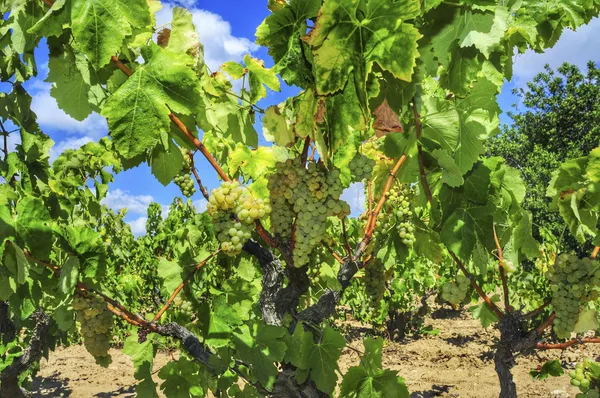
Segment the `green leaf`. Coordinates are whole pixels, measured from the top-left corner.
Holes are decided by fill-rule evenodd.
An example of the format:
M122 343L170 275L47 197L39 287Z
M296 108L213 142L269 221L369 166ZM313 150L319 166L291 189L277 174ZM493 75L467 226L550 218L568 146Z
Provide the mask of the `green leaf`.
M161 145L156 145L151 156L150 162L153 174L163 186L167 186L180 171L181 171L184 164L184 159L180 150L170 138L169 141L168 149L166 149Z
M71 28L77 46L88 58L93 66L97 69L107 64L110 60L120 49L125 37L132 34L132 28L145 28L151 24L151 16L146 0L73 0L71 4Z
M50 93L56 100L59 107L69 115L75 119L81 121L91 114L93 110L99 110L99 106L106 96L102 88L97 84L97 80L94 74L90 72L90 65L83 55L79 54L73 54L67 50L63 53L55 56L51 54L48 65L49 71L47 79L45 81L53 83Z
M442 181L448 185L452 187L456 187L461 186L464 182L461 171L447 151L443 149L437 149L432 152L432 156L437 159L439 165L442 169Z
M164 257L162 257L159 262L157 270L159 277L163 279L163 285L165 290L170 293L172 292L182 283L183 279L181 275L182 269L178 263L168 260Z
M158 398L155 384L152 380L152 375L153 363L156 350L152 342L154 337L154 334L149 334L145 343L139 343L137 333L133 333L124 341L123 353L131 357L135 370L134 375L136 379L142 381L136 385L136 395L151 398Z
M598 330L598 315L597 310L591 309L580 312L578 320L574 328L574 333L584 333L591 330Z
M42 259L46 259L52 244L52 233L50 228L51 218L47 210L45 205L41 199L27 196L23 198L18 202L16 210L17 216L13 217L7 207L0 207L0 238L4 239L15 234L19 241L19 245L30 249L33 255Z
M317 92L321 95L333 94L343 89L353 72L357 75L357 80L366 82L368 73L376 62L384 70L388 71L398 79L410 81L418 54L416 42L421 36L413 25L403 22L417 17L420 12L419 2L411 0L392 2L385 0L371 0L362 8L358 0L330 0L325 2L319 13L315 26L306 39L313 49Z
M311 369L311 377L318 389L328 394L332 394L337 383L337 379L336 370L338 370L337 361L341 355L341 351L346 345L346 341L342 334L332 328L326 327L318 343L314 344L307 359L308 368Z
M294 132L284 116L283 116L278 106L270 106L266 111L262 119L263 129L263 134L266 139L280 146L288 146L293 144L295 140Z
M532 377L539 380L544 380L551 376L558 377L564 375L564 371L561 365L560 360L556 359L554 360L548 361L542 365L540 370L532 370L529 372Z
M282 339L287 333L285 328L268 325L261 325L254 323L251 326L243 325L239 328L241 333L234 333L232 341L239 354L240 359L248 365L253 379L261 383L266 389L271 390L278 372L275 362L283 361L287 348L285 343Z
M29 274L30 265L23 251L20 247L13 243L5 251L4 264L11 273L13 274L14 278L19 285L21 285L25 283Z
M307 20L315 18L321 5L321 0L292 0L286 3L277 3L282 6L265 19L257 29L256 33L257 43L268 48L269 55L275 60L274 68L289 85L297 85L306 89L313 81L312 68L310 62L305 54L305 47L309 47L300 39L306 35L307 27Z
M60 274L59 285L62 292L66 294L71 294L73 292L78 280L80 263L78 258L74 256L71 256L60 269Z
M495 8L495 13L491 12L483 12L485 13L466 11L463 17L463 26L459 36L459 46L464 47L474 46L488 59L495 46L500 44L506 30L509 15L508 10L504 7L499 6Z
M203 63L203 47L200 42L197 30L193 23L191 12L184 8L180 7L173 7L173 16L171 26L171 31L167 48L174 53L185 53L192 57L198 66Z
M263 61L253 58L247 55L243 58L249 73L250 99L248 100L253 104L266 97L267 94L265 86L275 91L280 91L280 85L278 77L273 69L265 68Z
M483 327L486 328L492 324L498 321L498 318L494 311L490 308L488 304L483 302L478 305L470 306L469 311L471 312L474 319L479 319ZM499 295L495 295L490 299L495 303L500 301Z
M166 137L170 130L169 108L174 112L187 115L196 113L200 111L203 103L200 81L190 65L191 59L185 55L175 53L154 46L154 53L151 59L145 64L139 67L133 74L106 102L102 110L102 115L107 117L111 136L114 140L116 149L123 157L130 159L145 152L149 149L153 149L159 141L166 142Z

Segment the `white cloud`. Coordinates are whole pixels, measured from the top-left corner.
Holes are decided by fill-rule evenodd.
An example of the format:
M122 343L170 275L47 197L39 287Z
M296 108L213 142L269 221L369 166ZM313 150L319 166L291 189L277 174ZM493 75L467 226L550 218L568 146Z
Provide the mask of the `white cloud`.
M534 77L538 73L543 71L545 64L549 64L552 68L556 68L566 62L577 65L580 69L584 69L587 62L591 60L599 64L600 60L600 40L600 18L595 18L590 23L579 28L577 31L565 30L555 46L541 54L529 50L524 54L515 54L514 71L515 84L519 85L523 85Z
M258 46L250 40L246 38L233 36L231 30L231 25L220 16L205 10L199 9L194 7L196 1L186 0L179 0L174 2L187 7L192 14L192 18L200 37L200 41L204 47L204 54L205 62L212 71L216 71L225 61L240 61L245 54L258 50ZM172 10L173 6L169 4L165 4L163 8L156 14L157 26L170 22L172 19Z
M141 216L143 217L140 217L135 220L128 223L130 225L133 235L138 236L144 235L146 232L146 227L147 217Z
M341 199L347 202L351 209L351 214L353 217L357 217L362 214L365 210L365 202L366 198L365 191L363 183L353 183L341 194Z
M107 196L103 199L101 203L106 205L110 208L117 210L127 208L129 214L137 214L142 215L147 214L147 209L149 205L155 199L150 195L130 195L127 191L123 191L119 189L117 189L108 192Z
M191 204L193 204L197 212L201 213L202 212L206 211L208 202L207 203L206 199L198 199L200 200L196 200Z
M68 149L77 149L89 142L93 141L92 137L86 136L78 138L70 138L60 142L56 144L51 148L49 153L51 162L55 160L58 156Z
M50 130L71 135L88 136L96 140L107 134L108 130L106 119L95 112L82 121L75 120L58 107L56 100L50 94L50 84L44 83L45 88L38 91L32 98L31 108L38 116L37 120L42 130ZM37 84L37 88L41 88L42 84Z

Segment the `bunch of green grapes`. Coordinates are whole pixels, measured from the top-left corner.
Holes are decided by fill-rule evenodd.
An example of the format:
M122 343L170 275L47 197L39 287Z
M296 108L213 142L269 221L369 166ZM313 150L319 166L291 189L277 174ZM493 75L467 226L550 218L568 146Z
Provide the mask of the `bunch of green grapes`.
M189 170L187 171L184 170L177 175L174 179L175 184L179 187L183 195L187 197L191 197L196 191L195 184L191 177Z
M457 275L455 282L449 282L445 283L442 287L442 295L443 299L455 306L459 304L465 300L466 296L469 286L470 282L468 278L462 275Z
M186 316L192 319L194 315L192 307L192 303L190 301L184 300L181 295L176 296L174 300L173 301L174 306L176 307L177 311Z
M363 154L357 153L353 159L349 163L349 168L351 176L353 182L359 182L370 178L374 167L376 162Z
M110 362L110 356L108 352L110 347L111 333L113 322L113 318L105 301L100 297L79 294L74 297L72 306L76 313L77 321L82 325L80 330L84 340L84 344L88 352L93 355L97 363L107 366Z
M247 224L253 224L255 219L261 219L270 214L271 212L271 206L262 199L256 199L245 190L241 196L235 209L235 213L238 220Z
M207 207L208 212L211 216L219 212L232 211L237 206L237 202L244 190L238 181L226 181L222 183L220 187L212 190Z
M600 286L600 267L597 261L586 258L581 259L573 255L561 254L557 258L554 264L549 265L546 276L551 283L552 297L552 304L556 317L554 323L554 327L557 337L562 338L569 338L574 329L579 317L580 312L584 303L591 298L596 297L598 293L593 293L596 288Z
M600 380L598 379L600 376L600 367L592 358L586 358L581 362L577 363L574 370L569 371L570 383L574 386L579 387L581 393L577 394L576 398L600 398Z
M322 163L310 162L304 168L299 159L290 159L285 162L276 164L277 171L269 177L268 187L270 191L271 227L274 234L285 241L291 237L293 224L295 224L295 244L293 249L294 265L300 267L309 262L309 256L325 235L327 218L331 216L343 217L351 213L349 205L340 199L343 189L340 179L340 173L338 169L327 170Z
M373 261L365 267L364 271L365 273L363 278L365 285L365 290L369 299L369 308L379 308L381 300L384 298L386 287L386 281L387 277L385 268L382 262L378 261Z
M410 202L413 192L407 185L402 184L391 188L388 192L385 206L383 211L378 214L376 227L374 233L373 238L376 242L388 236L392 228L396 228L403 244L410 247L414 244L416 240L414 234L415 228L412 222L413 212L411 208Z
M209 198L208 212L212 217L216 235L221 244L221 248L223 252L231 256L238 255L241 251L245 243L250 239L251 235L255 228L254 221L267 217L271 211L271 206L262 200L253 198L250 192L246 191L236 180L229 182L223 182L221 186L213 190Z

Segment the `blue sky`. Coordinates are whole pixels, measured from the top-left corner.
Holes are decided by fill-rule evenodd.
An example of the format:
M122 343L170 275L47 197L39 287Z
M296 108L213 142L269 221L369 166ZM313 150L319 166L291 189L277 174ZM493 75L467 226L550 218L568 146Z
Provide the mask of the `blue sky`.
M241 61L246 52L265 60L267 66L273 65L266 50L254 44L255 29L270 12L266 6L267 0L223 0L215 1L173 0L163 2L163 8L157 16L157 24L169 22L173 5L183 5L192 12L194 21L205 49L205 59L211 69L216 70L220 64L228 60ZM98 115L92 115L82 122L72 119L58 108L55 101L49 94L50 84L43 81L48 71L42 66L47 60L47 49L42 45L35 54L40 66L39 76L26 84L33 97L32 109L37 113L42 130L53 138L56 144L52 154L53 158L66 148L76 148L85 143L108 134L105 120ZM584 68L587 61L591 60L600 63L600 19L596 19L576 32L566 31L555 47L544 54L527 53L515 56L514 79L505 85L499 98L502 110L507 112L516 100L510 91L514 87L523 85L542 69L545 63L555 67L567 61ZM116 209L129 208L127 218L136 234L143 233L145 226L145 215L148 204L153 201L167 207L173 197L181 194L174 184L164 187L152 176L145 165L135 169L119 174L111 185L106 204ZM356 185L344 194L344 198L351 204L355 213L361 211L364 195L360 186ZM298 91L292 88L284 88L281 93L269 93L269 97L258 104L263 108L281 102ZM218 185L218 180L206 162L198 156L197 163L205 183L210 189ZM204 207L205 203L199 192L193 199L199 210ZM17 144L17 137L11 137L11 145ZM505 123L509 121L504 113L500 120Z

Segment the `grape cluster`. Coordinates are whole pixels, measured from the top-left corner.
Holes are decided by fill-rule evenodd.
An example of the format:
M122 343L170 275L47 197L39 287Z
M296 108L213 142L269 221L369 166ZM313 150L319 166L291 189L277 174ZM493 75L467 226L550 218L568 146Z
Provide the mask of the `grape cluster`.
M340 179L340 171L336 169L327 170L323 164L311 161L305 168L300 159L290 159L285 162L276 164L277 171L269 177L268 187L270 192L271 226L273 233L282 240L290 239L292 232L292 227L295 223L295 244L293 250L294 263L297 268L309 263L309 256L325 235L327 218L331 216L343 217L350 214L350 206L340 199L343 189Z
M410 199L412 195L411 189L406 185L402 185L393 187L389 190L385 210L378 215L377 220L377 227L374 234L374 240L377 241L388 236L391 229L395 227L403 244L410 247L415 243L414 226L412 222L413 212L410 205ZM393 212L393 214L388 213Z
M442 287L442 298L450 303L455 306L459 304L464 301L469 287L470 282L468 278L462 275L457 275L455 282L449 282L445 283Z
M174 306L176 307L177 311L186 316L190 318L192 318L194 314L193 311L191 302L183 299L181 295L177 295L173 301Z
M195 184L191 176L191 156L184 148L180 147L181 152L184 160L184 165L181 171L177 175L174 179L175 184L179 187L183 195L187 197L191 197L196 191Z
M597 261L586 258L580 259L575 255L560 254L554 263L549 266L546 276L551 283L552 297L552 304L556 317L554 323L554 327L557 337L562 338L568 338L574 330L576 324L578 320L580 311L585 302L597 297L598 293L593 293L600 285L600 267Z
M577 394L576 398L600 398L600 383L595 377L597 374L599 367L592 358L586 358L581 362L577 363L574 370L569 371L570 383L574 386L579 387L581 393Z
M93 355L98 363L106 365L110 362L109 352L111 336L111 330L113 323L113 317L109 310L107 305L103 299L90 295L76 295L73 301L72 306L76 313L78 322L81 324L81 333L84 338L84 344L89 353Z
M349 168L351 176L353 182L359 182L370 178L375 165L375 161L362 154L357 153L355 157L349 162Z
M191 197L196 191L194 182L191 177L189 170L184 170L179 173L174 179L175 184L179 187L183 195L187 197Z
M369 299L369 307L373 309L379 308L381 300L384 298L386 287L386 282L388 275L386 275L386 271L382 262L378 261L374 261L367 265L365 269L365 274L363 278L365 283L365 290Z
M271 211L271 207L261 199L256 199L236 181L223 182L221 186L213 190L209 198L208 211L212 218L217 238L221 243L221 249L227 254L233 256L239 254L255 228L254 221L265 217L269 215Z

